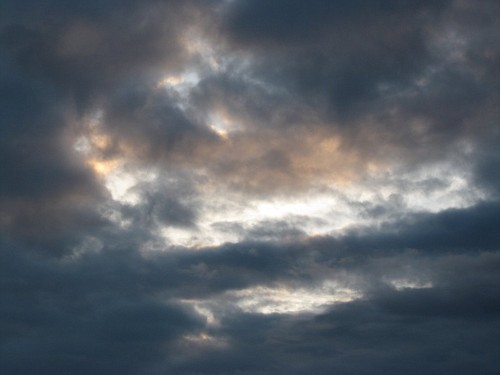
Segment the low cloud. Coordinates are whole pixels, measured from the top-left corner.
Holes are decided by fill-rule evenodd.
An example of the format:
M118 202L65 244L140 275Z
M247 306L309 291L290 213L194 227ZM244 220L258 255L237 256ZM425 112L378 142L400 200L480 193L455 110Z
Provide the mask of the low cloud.
M493 1L342 1L151 0L118 2L4 1L0 18L0 157L0 294L1 368L8 374L110 374L331 374L497 373L500 329L499 186L498 119L498 4Z

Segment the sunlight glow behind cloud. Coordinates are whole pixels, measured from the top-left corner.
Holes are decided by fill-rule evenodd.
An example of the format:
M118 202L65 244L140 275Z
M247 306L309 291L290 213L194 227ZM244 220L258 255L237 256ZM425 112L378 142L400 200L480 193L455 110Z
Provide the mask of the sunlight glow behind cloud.
M2 374L161 375L438 374L442 375L499 374L500 326L500 111L500 2L491 0L346 0L223 0L59 1L1 0L0 27L0 367Z

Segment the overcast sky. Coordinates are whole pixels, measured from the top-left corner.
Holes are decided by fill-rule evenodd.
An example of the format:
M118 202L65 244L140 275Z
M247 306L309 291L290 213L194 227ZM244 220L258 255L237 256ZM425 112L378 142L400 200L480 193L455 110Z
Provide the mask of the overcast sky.
M0 373L8 375L110 375L218 375L499 374L500 365L500 2L495 0L32 0L0 1Z

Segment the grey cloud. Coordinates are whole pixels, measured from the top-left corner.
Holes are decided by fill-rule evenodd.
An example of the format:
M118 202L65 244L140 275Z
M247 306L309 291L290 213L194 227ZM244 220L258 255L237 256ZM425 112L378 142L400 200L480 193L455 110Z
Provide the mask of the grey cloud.
M178 370L187 373L229 373L236 368L245 373L253 374L282 373L306 374L312 371L325 374L334 371L349 374L394 373L420 373L423 369L430 373L468 373L472 371L493 374L496 370L495 358L498 347L493 332L498 333L499 301L494 289L498 282L498 255L493 253L486 253L479 256L447 256L425 261L419 267L432 267L434 284L431 288L397 290L383 283L375 287L362 299L332 306L327 312L315 316L307 315L297 316L283 315L233 314L222 320L220 328L212 329L212 334L218 334L234 344L224 351L195 355L192 361L186 361ZM409 263L417 266L418 258L402 260L389 257L379 260L384 263L382 276L391 268L400 269ZM375 275L378 261L372 258L369 266L354 272ZM464 281L463 274L471 275ZM260 358L258 366L254 358Z
M50 373L54 371L68 371L81 374L93 372L104 373L118 371L125 374L148 373L152 364L163 359L168 350L168 345L181 334L197 329L202 326L201 320L193 314L174 305L119 287L120 282L126 281L127 274L123 267L113 276L94 270L97 281L88 283L84 273L71 274L70 270L48 261L28 259L21 254L2 249L3 268L2 297L2 368L10 373ZM17 266L22 266L22 273L17 272Z
M246 374L291 373L295 374L340 372L347 374L401 373L419 374L423 370L430 373L457 373L466 374L472 371L493 374L497 370L495 358L498 346L493 337L498 331L498 300L492 293L487 297L477 296L471 305L467 295L454 296L455 290L436 291L432 289L414 290L392 291L373 293L370 298L336 305L327 312L318 316L293 316L242 314L224 319L221 328L212 332L220 334L234 343L227 351L203 353L184 363L177 371L189 373L230 373L236 368ZM493 306L487 298L494 298ZM496 284L492 280L490 287Z
M72 119L74 114L71 106L61 94L43 82L30 79L17 69L6 58L1 60L3 68L0 79L2 92L0 102L0 107L3 115L0 127L1 137L0 199L1 211L0 225L5 236L46 247L46 252L61 253L66 245L79 240L70 236L95 228L104 223L94 211L94 207L105 195L94 176L83 163L73 156L63 130Z
M343 256L366 256L372 254L390 254L405 250L415 249L429 255L448 253L472 253L480 251L496 251L500 240L496 228L500 212L497 201L487 201L468 208L460 209L448 209L434 214L428 213L417 213L400 215L379 224L362 228L352 229L342 236L312 239L312 246L317 247L324 256L332 260L339 254ZM370 214L376 216L381 213L376 210Z
M493 1L247 1L209 1L3 2L0 6L1 211L0 216L0 368L8 374L153 374L418 374L497 374L500 326L499 269L500 217L498 163L498 54L493 47L498 39L498 5ZM320 143L322 136L340 136L342 151L350 149L364 161L398 160L400 171L409 171L443 159L472 170L474 188L484 189L484 200L468 207L417 213L407 211L404 189L418 189L425 194L442 187L444 179L425 176L416 182L397 180L397 193L377 204L349 201L376 223L330 236L309 237L296 228L312 218L293 216L281 221L233 222L231 217L213 226L241 235L242 241L204 248L169 247L157 232L158 227L197 228L204 179L194 173L199 166L222 186L237 188L264 180L284 197L298 179L316 178L315 173L294 174L293 165L311 161L295 158L307 132L321 132L309 142ZM140 180L134 190L141 198L137 205L114 201L92 169L75 155L72 142L75 133L86 135L85 118L102 112L99 128L110 140L95 155L104 160L125 157L129 167L156 167L161 173L153 183ZM256 288L321 291L324 282L335 282L358 293L352 301L324 305L323 312L257 315L235 305L234 292ZM188 60L180 38L186 26L206 21L206 37L231 56L218 71L207 69L196 88L184 97L172 89L155 87L160 78L201 62ZM209 114L216 109L244 122L246 132L232 138L234 147L223 148L223 140L207 127ZM194 300L216 313L216 324L188 304ZM313 163L349 164L347 160L321 160L312 152ZM262 198L273 189L257 189ZM253 197L251 188L240 190Z
M4 367L15 372L31 373L35 366L48 372L58 370L87 372L122 371L129 374L174 370L181 373L230 373L238 369L249 374L325 372L337 370L346 373L371 373L374 367L385 373L404 371L415 373L412 363L419 362L431 373L467 373L474 365L484 373L495 373L493 333L497 330L500 305L496 291L499 261L496 252L453 252L425 254L425 250L404 251L412 242L406 243L400 238L392 244L391 251L379 251L374 239L367 235L365 247L372 243L371 251L358 251L356 246L344 251L341 241L330 241L328 245L319 241L306 241L300 244L240 243L217 248L141 255L134 247L145 240L135 231L127 236L117 231L123 246L110 235L101 237L102 242L114 244L99 252L84 253L80 257L57 260L33 256L12 244L4 242L2 250L2 298ZM175 299L210 299L227 291L259 286L287 285L291 288L308 285L313 288L320 281L348 275L357 281L351 285L364 293L363 299L333 306L322 315L256 315L222 307L231 300L218 299L222 314L219 327L205 326L203 319L175 305ZM226 341L228 345L220 349L209 347L180 353L176 343L185 334L195 335L201 330ZM395 289L387 281L408 278L433 284L426 289ZM432 227L448 215L439 216L425 218ZM476 238L476 246L485 249L490 247ZM456 353L468 354L464 363ZM484 345L482 351L475 350L476 345ZM416 222L415 231L424 224Z
M477 161L475 168L475 182L482 186L496 198L498 199L500 188L500 176L499 172L500 168L500 154L498 151L498 136L493 134L487 141L483 142L482 147L475 156Z
M251 72L243 71L237 65L233 68L230 67L221 74L210 74L199 82L190 95L190 99L195 107L210 113L212 109L227 111L230 115L234 115L236 124L258 129L274 128L281 129L299 124L309 112L303 113L307 108L284 88L269 84ZM241 120L242 124L238 124Z
M32 196L49 192L60 187L64 190L64 185L78 185L87 184L88 189L91 184L91 177L77 161L70 158L69 150L65 150L65 145L61 145L62 136L61 129L71 118L71 108L61 95L42 82L32 81L14 68L8 61L2 59L2 65L1 88L2 92L0 104L4 115L0 129L2 136L2 158L5 162L2 172L2 189L4 194L19 196Z
M182 227L195 227L198 214L198 206L199 202L196 197L196 192L193 181L186 177L173 178L170 174L168 182L159 182L165 178L160 177L159 180L152 183L141 183L132 190L140 196L140 203L133 205L124 204L117 208L125 217L132 219L134 223L145 227L152 226L156 224L160 225Z
M35 3L16 6L7 1L6 7L11 9L16 17L3 19L2 41L4 45L19 65L23 67L36 76L49 80L59 87L70 90L71 94L86 102L91 101L104 90L108 90L122 81L146 80L152 82L167 70L175 71L183 60L183 49L180 43L179 27L180 18L185 16L191 4L175 1L121 2L119 10L115 1L106 2L93 2L83 5L72 2L53 2L41 7Z
M498 7L486 2L420 2L414 4L391 2L279 2L251 2L241 1L232 3L227 8L225 31L237 51L243 49L253 61L247 71L248 75L274 89L274 96L288 99L291 109L299 102L303 113L313 113L315 121L333 125L333 133L343 135L343 147L359 149L368 157L379 159L401 157L414 165L423 161L438 160L452 156L462 141L471 142L475 147L493 134L491 124L498 121L494 103L498 103L498 89L493 71L498 64L494 50L498 34L495 23ZM268 115L268 122L275 126L279 123L289 124L293 122ZM245 108L258 116L263 110L251 110L253 101L249 100ZM276 107L277 113L288 113L285 105Z
M170 164L169 159L173 158L182 163L184 158L189 160L190 154L195 159L197 150L205 144L209 145L216 141L216 137L194 118L180 108L178 104L178 99L175 94L166 90L156 89L140 85L125 88L117 91L116 95L112 96L105 106L103 122L105 129L115 142L122 142L131 149L132 157L153 161L161 161L165 159L166 165ZM111 154L124 151L119 149L109 149Z
M425 28L429 21L443 6L444 2L420 2L416 4L390 2L333 2L315 1L306 3L296 2L243 2L235 2L228 10L228 34L238 42L248 45L258 51L262 47L280 62L271 71L285 82L293 82L299 90L308 95L313 101L318 102L323 95L336 106L336 111L342 116L359 109L357 103L362 102L376 94L376 85L384 83L403 83L422 68L428 58L425 42ZM266 76L272 82L273 75ZM271 64L265 64L268 71Z
M297 223L302 222L301 218L288 217L286 220L273 221L269 220L261 222L251 228L247 233L248 238L255 239L259 241L271 240L280 241L291 241L295 239L299 239L305 236L305 232L297 228ZM303 223L307 221L307 219L303 219Z
M409 220L409 223L395 226L394 238L396 247L400 245L407 247L433 250L446 249L450 250L455 249L488 249L495 250L498 246L498 236L495 229L495 224L498 219L499 211L498 202L486 202L467 209L449 209L434 215L430 214L417 215ZM391 239L384 245L391 248Z

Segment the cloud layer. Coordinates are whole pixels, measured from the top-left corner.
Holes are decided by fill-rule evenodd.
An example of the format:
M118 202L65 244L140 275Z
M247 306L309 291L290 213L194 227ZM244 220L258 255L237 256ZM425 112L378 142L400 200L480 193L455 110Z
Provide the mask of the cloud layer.
M2 2L0 21L0 192L0 332L0 369L9 374L306 374L471 374L497 374L500 349L500 280L499 73L500 5L488 0L399 1L189 0L46 2Z

